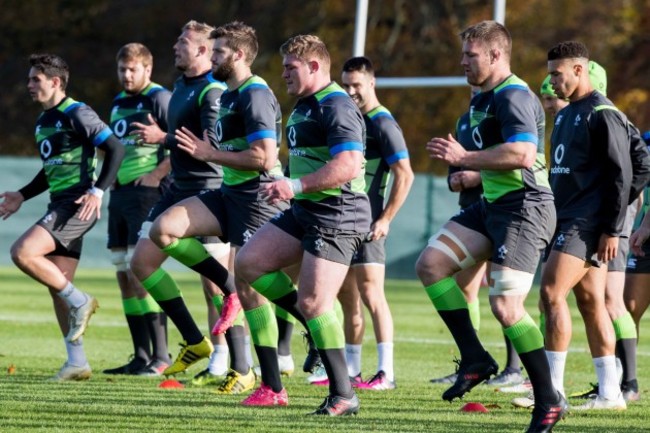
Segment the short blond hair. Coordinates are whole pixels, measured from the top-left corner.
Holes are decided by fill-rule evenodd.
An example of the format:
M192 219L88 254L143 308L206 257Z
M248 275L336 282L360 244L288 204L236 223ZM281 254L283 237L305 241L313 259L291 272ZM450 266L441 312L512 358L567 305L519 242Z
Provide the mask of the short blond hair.
M315 57L329 72L329 69L331 62L329 53L325 44L318 36L312 35L298 35L290 38L280 47L280 52L283 56L292 55L304 62L310 61Z
M145 67L153 65L153 56L149 49L144 45L140 43L135 42L133 43L129 43L120 48L116 56L116 61L132 61L141 62Z
M193 31L199 35L199 41L197 42L206 43L210 39L210 35L215 28L211 25L193 20L190 20L183 26L182 31Z

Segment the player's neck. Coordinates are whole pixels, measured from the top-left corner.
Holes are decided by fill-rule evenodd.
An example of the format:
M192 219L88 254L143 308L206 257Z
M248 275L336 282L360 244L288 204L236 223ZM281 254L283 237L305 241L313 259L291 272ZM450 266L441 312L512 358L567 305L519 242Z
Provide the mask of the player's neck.
M247 67L243 67L241 68L236 68L231 75L226 81L227 86L230 91L234 90L240 87L244 83L251 78L252 74L251 69Z
M66 96L65 92L61 91L60 91L53 93L52 97L47 100L42 102L41 104L44 110L47 110L52 108L58 105Z
M482 92L487 92L495 88L513 74L512 73L509 67L502 67L495 70L491 75L480 87Z
M137 95L139 94L147 88L151 83L151 81L148 81L140 88L136 90L132 91L125 90L126 93L130 95Z
M378 99L374 94L368 101L368 102L361 107L359 107L361 112L365 115L366 114L377 108L381 105Z
M576 102L583 99L587 97L593 93L594 89L589 82L585 83L581 83L576 89L569 97L569 102Z
M211 70L211 62L208 60L207 62L201 61L195 64L188 67L183 73L187 78L191 78L196 77L202 75Z

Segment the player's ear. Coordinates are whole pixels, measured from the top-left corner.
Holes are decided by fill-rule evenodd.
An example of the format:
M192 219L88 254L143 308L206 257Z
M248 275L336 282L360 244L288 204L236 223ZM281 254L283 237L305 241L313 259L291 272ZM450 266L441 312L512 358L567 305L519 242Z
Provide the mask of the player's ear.
M318 61L313 60L308 62L308 66L311 73L314 73L320 70L320 65L318 62Z

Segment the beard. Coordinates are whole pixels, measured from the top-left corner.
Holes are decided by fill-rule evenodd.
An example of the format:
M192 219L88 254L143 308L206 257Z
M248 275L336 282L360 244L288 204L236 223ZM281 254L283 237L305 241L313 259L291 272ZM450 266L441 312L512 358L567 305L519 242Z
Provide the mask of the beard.
M220 81L224 82L228 80L233 73L234 69L234 62L231 56L223 63L216 68L212 73L213 78Z

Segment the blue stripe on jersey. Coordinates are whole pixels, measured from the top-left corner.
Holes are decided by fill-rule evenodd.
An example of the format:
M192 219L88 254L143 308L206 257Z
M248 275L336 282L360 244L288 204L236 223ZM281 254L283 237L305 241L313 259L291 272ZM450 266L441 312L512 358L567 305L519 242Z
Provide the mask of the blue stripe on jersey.
M527 91L528 89L529 88L525 85L517 84L509 84L505 86L498 89L497 93L501 92L505 90L520 90Z
M409 158L409 154L407 150L404 150L392 155L387 158L386 157L386 162L390 165L391 165L400 160Z
M262 131L257 131L248 135L247 138L248 143L251 143L257 140L268 138L272 139L277 140L277 134L275 130L260 130Z
M77 108L85 105L84 103L80 102L74 102L67 107L65 108L64 113L66 113L66 114L73 110Z
M321 103L321 104L328 99L335 96L344 96L348 97L349 96L347 93L338 91L333 91L318 101Z
M250 89L261 88L266 89L270 88L268 86L261 83L252 83L248 85L243 89L240 90L248 91Z
M519 133L510 137L505 141L508 142L517 142L519 141L535 143L533 144L537 145L538 143L538 138L537 134L529 133Z
M389 112L385 112L381 111L369 117L373 120L380 117L386 117L391 119L395 119L394 118Z
M111 129L109 127L105 127L100 133L96 135L93 141L93 146L97 146L101 144L113 133Z
M642 134L642 138L646 143L646 144L650 146L650 131L647 131Z
M333 146L330 150L330 155L333 156L339 153L346 151L358 151L363 152L364 148L363 144L359 142L344 142Z

